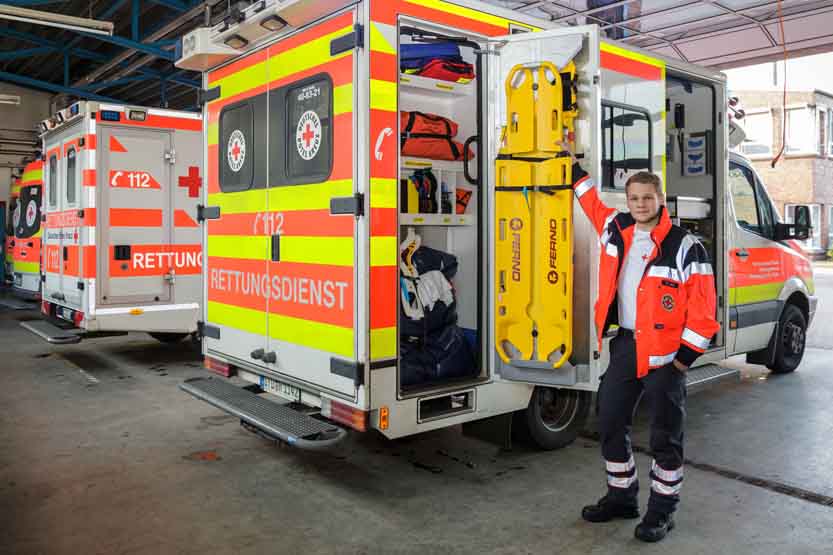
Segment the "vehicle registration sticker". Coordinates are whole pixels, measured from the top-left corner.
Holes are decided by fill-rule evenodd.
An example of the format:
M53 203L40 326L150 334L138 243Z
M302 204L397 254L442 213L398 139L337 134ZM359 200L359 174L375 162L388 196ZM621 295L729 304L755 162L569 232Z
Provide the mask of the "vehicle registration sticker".
M280 382L271 378L263 376L260 376L260 387L267 392L272 393L293 402L301 402L301 390L294 386Z

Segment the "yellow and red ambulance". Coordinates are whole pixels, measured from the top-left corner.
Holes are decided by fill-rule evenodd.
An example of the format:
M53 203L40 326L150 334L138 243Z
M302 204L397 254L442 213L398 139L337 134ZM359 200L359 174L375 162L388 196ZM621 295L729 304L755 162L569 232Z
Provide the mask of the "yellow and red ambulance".
M8 206L7 225L5 232L5 257L4 261L5 267L5 279L9 284L13 284L14 274L14 253L16 243L14 233L15 222L19 220L20 214L18 206L20 190L19 177L12 177Z
M16 220L14 224L14 260L13 291L16 296L29 300L39 300L41 287L42 225L41 213L43 182L43 161L37 160L26 165L19 182L18 211L16 211Z
M810 264L789 241L807 235L806 208L794 224L780 223L762 183L744 158L729 153L726 81L723 74L603 39L597 26L560 27L474 0L264 1L213 27L194 30L180 40L178 67L203 71L205 140L203 350L207 368L236 373L257 386L242 390L219 378L196 378L181 385L187 392L241 418L248 427L303 448L323 448L344 438L344 428L378 430L390 439L459 424L474 433L485 421L511 431L513 419L543 448L563 446L575 439L608 361L608 337L598 337L592 318L601 243L572 197L561 192L570 183L555 139L571 140L608 206L625 209L624 182L636 171L653 171L663 178L671 217L703 243L713 262L697 269L715 275L721 329L714 338L702 338L704 353L688 376L689 388L738 375L716 363L741 352L781 373L794 370L803 355L804 335L816 307ZM461 140L474 148L461 161L402 156L402 144L415 137L404 123L414 115L448 123L446 141ZM475 79L457 82L414 74L403 66L402 46L451 44L453 63L473 67ZM564 317L525 323L531 349L514 349L498 322L516 306L540 306L540 287L566 287L553 309ZM499 168L530 162L507 154L507 137L525 133L543 146L547 171L507 183ZM505 300L506 281L533 271L532 289ZM541 336L553 336L558 325L563 338L560 350L541 353ZM549 218L542 194L562 199L558 219ZM668 276L670 308L687 268ZM443 210L445 197L470 199L457 213ZM410 198L414 183L427 202L414 212ZM501 199L508 190L517 193L514 216ZM518 107L519 94L527 94L537 111ZM533 317L529 310L513 312L519 320ZM520 239L530 221L533 239ZM562 256L565 240L574 256ZM440 318L440 334L428 329Z
M162 341L177 341L196 331L200 307L202 258L198 212L199 195L202 188L202 117L198 113L83 101L65 108L43 123L44 181L43 270L42 311L50 319L23 325L52 343L77 342L83 334L145 331Z

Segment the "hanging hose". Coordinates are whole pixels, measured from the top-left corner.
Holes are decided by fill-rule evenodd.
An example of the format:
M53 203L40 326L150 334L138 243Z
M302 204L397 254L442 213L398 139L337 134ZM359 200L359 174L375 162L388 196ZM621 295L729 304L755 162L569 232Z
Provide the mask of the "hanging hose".
M787 62L788 56L787 51L782 8L782 0L777 0L777 10L779 22L779 28L784 55L784 65L782 109L782 137L781 148L777 155L771 162L771 168L774 169L784 152L786 145L786 126L787 122L786 105L787 81Z

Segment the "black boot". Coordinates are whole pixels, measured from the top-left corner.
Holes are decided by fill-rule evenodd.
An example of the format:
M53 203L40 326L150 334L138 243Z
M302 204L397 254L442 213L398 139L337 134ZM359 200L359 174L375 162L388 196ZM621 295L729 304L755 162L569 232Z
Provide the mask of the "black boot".
M660 541L666 537L667 533L674 529L675 523L672 515L668 515L653 511L649 511L640 524L636 526L634 534L637 539L651 543Z
M601 498L597 504L585 506L582 510L582 518L587 521L597 523L610 521L616 518L633 519L639 517L639 511L635 501L631 504L625 504L611 500L607 495Z

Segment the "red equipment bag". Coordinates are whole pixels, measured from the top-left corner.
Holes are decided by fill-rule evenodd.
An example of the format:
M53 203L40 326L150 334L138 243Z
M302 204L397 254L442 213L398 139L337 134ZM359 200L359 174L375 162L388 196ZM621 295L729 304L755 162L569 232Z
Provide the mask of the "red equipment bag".
M461 83L468 83L475 78L475 73L474 68L471 64L454 62L442 59L435 59L426 64L417 74L421 76L445 81Z
M464 148L462 144L453 140L458 131L458 124L447 118L433 114L402 111L400 115L401 143L401 155L439 160L457 161L463 159ZM468 159L473 159L474 155L469 148Z

